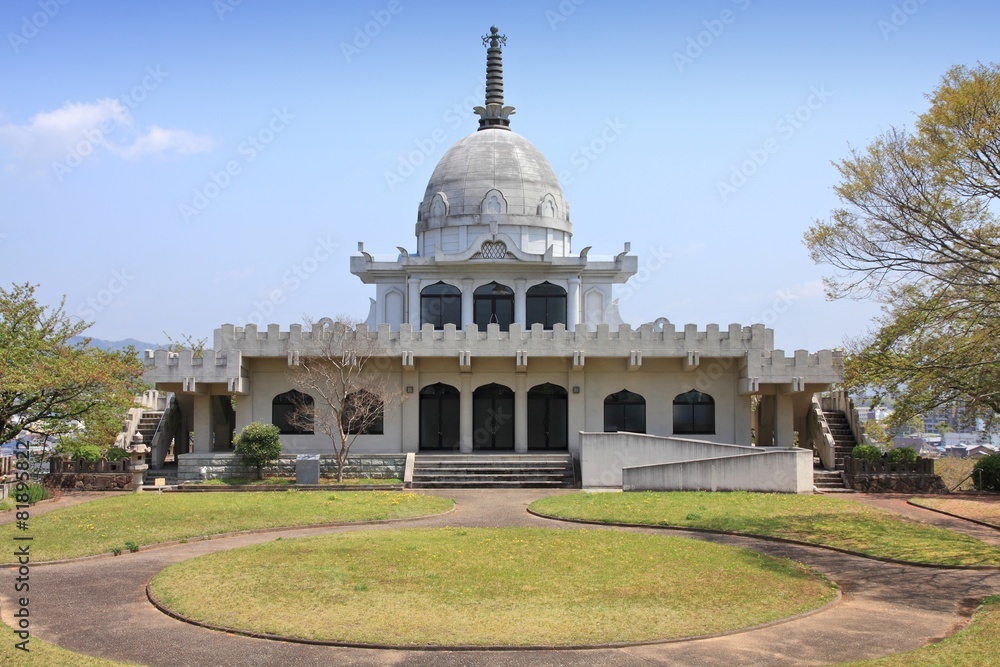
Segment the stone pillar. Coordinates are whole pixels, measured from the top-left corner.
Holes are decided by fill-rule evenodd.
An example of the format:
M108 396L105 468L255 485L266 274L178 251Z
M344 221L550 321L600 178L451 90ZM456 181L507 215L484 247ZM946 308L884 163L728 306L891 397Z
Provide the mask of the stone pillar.
M420 282L418 278L414 277L407 278L408 292L408 317L407 321L411 326L413 331L420 330Z
M568 401L567 410L568 450L578 458L580 454L580 432L588 430L586 423L586 406L585 379L583 373L577 372L571 372L567 381ZM579 388L579 393L574 392L574 388ZM603 413L601 419L603 420Z
M474 298L473 279L467 278L462 280L462 302L461 329L465 330L469 324L472 324L474 320ZM485 331L485 325L481 328Z
M417 452L419 448L419 393L420 389L419 382L419 372L403 370L401 382L403 394L401 409L401 430L400 437L402 453ZM413 393L407 393L408 386L413 388Z
M775 445L779 447L785 447L790 448L794 446L793 438L794 424L794 396L786 394L779 394L775 397L776 401L775 430Z
M515 390L514 419L515 435L514 444L515 452L520 453L527 453L528 447L527 408L528 404L527 395L527 372L517 372L515 376Z
M522 326L522 330L530 330L530 326L526 325L526 279L520 278L515 279L514 310L514 322Z
M212 426L212 396L203 394L193 394L193 401L194 411L193 420L194 441L192 451L194 453L206 453L211 452L213 431Z
M567 317L567 331L574 332L576 325L580 323L580 278L570 278L568 282L569 286L567 297L567 306L568 310Z
M473 404L472 377L471 373L461 373L460 384L460 437L459 448L461 453L471 453L473 450Z
M741 445L751 445L752 439L751 431L752 429L751 395L736 395L735 400L734 429L734 438L733 443Z

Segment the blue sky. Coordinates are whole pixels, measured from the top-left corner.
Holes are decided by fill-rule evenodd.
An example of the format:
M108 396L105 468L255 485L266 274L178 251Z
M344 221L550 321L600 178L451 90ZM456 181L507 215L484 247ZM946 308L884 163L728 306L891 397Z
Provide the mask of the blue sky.
M867 330L877 304L825 301L820 280L829 268L813 265L802 242L802 232L836 206L833 162L893 126L910 126L949 66L1000 61L1000 8L995 3L929 0L816 3L738 0L687 3L574 0L495 3L390 1L350 2L9 0L0 5L0 282L38 282L42 301L55 304L65 294L68 313L95 323L88 333L101 339L207 337L223 322L293 322L343 314L365 317L373 290L348 273L359 240L370 253L395 255L397 244L413 250L416 208L435 163L450 145L477 128L470 106L482 103L486 53L479 38L495 23L508 38L504 56L506 102L518 108L511 127L541 149L561 178L571 209L575 251L593 245L591 256L617 254L629 240L641 271L619 294L621 315L634 326L663 316L675 323L765 323L775 329L778 348L832 348Z

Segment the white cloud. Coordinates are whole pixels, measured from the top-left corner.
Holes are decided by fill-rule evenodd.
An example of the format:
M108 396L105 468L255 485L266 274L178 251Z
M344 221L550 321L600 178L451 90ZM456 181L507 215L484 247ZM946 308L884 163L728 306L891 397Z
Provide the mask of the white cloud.
M7 123L0 126L0 149L5 148L13 162L6 165L8 170L26 165L47 166L59 163L72 167L100 149L126 159L136 159L149 155L164 155L172 153L184 155L208 151L214 146L211 138L195 135L185 130L167 129L153 125L145 132L133 128L133 120L127 108L117 99L105 98L92 103L68 102L58 109L40 112L31 117L26 124Z

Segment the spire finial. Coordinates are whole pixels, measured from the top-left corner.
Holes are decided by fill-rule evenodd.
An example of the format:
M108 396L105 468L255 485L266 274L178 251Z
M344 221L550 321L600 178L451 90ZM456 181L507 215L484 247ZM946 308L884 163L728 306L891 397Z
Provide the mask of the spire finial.
M487 49L486 97L484 107L474 107L474 111L480 116L480 130L493 128L498 129L509 129L509 116L514 113L514 106L504 106L503 89L502 47L506 46L506 35L500 35L498 29L495 25L490 28L490 34L482 38L483 44Z

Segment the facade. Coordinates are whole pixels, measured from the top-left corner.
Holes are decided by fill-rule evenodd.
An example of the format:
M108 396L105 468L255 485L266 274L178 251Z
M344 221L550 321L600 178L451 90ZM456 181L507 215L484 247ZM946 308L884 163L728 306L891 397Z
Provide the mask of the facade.
M698 439L724 444L793 446L796 432L804 438L813 395L840 381L841 363L838 353L774 350L773 331L760 324L677 328L664 319L636 326L622 323L613 299L613 285L626 283L638 268L628 242L615 256L589 257L590 246L575 251L568 203L549 163L536 147L509 128L514 109L504 103L501 57L505 39L493 28L487 38L487 85L485 106L475 108L480 128L451 147L437 163L417 212L415 251L399 246L395 261L377 259L359 242L359 254L351 258L350 271L376 291L367 323L348 335L377 338L391 382L403 400L387 405L378 431L357 436L351 454L395 454L411 452L564 452L579 457L582 432L625 432ZM214 332L214 346L195 359L191 352L146 351L146 378L159 389L176 393L181 451L200 455L231 450L232 432L257 419L282 424L294 389L288 369L323 348L323 336L334 323L325 319L310 326L222 326ZM288 433L281 436L286 454L331 452L330 441L319 434ZM162 463L164 451L154 449L152 464Z

